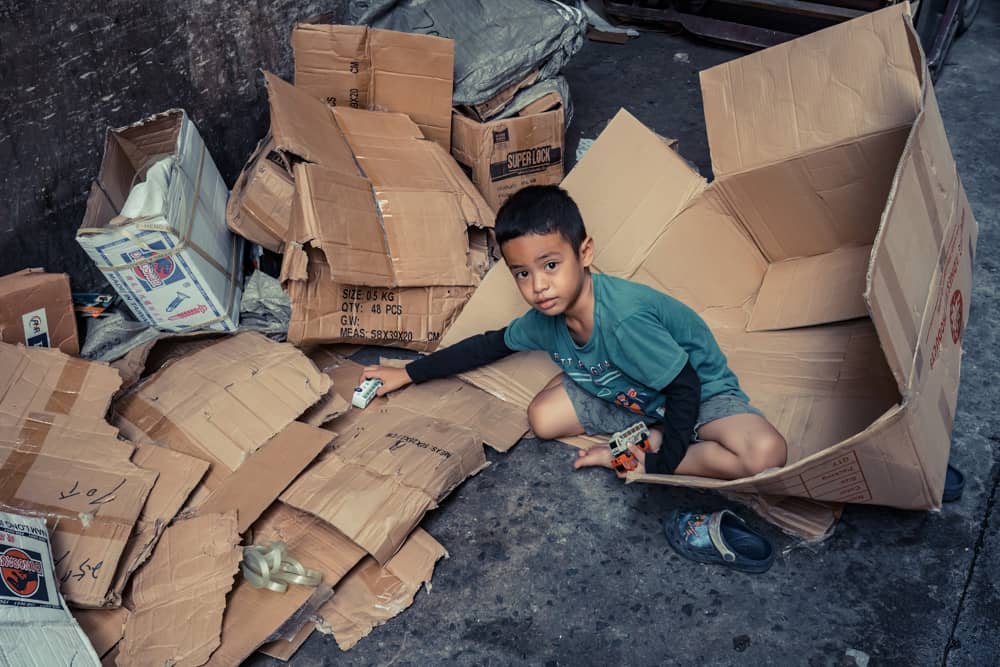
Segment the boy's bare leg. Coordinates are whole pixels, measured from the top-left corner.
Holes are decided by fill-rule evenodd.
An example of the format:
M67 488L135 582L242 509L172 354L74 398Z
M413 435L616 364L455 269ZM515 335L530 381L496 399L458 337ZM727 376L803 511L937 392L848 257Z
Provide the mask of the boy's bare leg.
M585 430L579 422L576 412L562 383L562 374L551 380L534 398L528 408L528 417L530 426L537 437L550 440L584 434ZM593 466L611 467L611 454L609 446L596 446L586 450L579 450L577 457L574 461L574 468Z
M692 475L724 479L734 479L757 474L767 469L784 466L787 458L787 444L778 431L763 417L753 414L738 414L711 421L700 428L699 436L702 440L691 445L676 470L676 474Z
M532 430L538 438L549 440L584 434L584 429L577 417L572 403L562 383L561 374L551 380L534 398L527 408L528 420Z

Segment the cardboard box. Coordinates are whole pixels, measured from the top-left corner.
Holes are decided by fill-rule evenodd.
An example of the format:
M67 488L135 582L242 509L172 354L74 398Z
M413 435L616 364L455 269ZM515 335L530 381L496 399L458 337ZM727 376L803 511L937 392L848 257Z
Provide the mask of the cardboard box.
M331 106L405 113L416 123L424 136L438 144L446 151L450 149L452 95L454 71L454 43L452 39L351 25L328 25L328 16L319 16L294 26L291 40L294 53L294 84Z
M564 172L564 146L565 120L561 96L554 91L522 110L514 117L486 122L480 122L455 110L452 117L452 154L471 176L472 181L495 212L514 193L527 186L557 184L562 180Z
M287 236L295 187L290 170L269 132L251 155L233 187L226 207L226 220L228 228L234 233L273 252L281 253Z
M186 507L193 509L215 492L226 487L238 492L241 477L245 489L259 490L276 482L260 477L259 463L246 467L255 456L265 456L278 465L282 462L281 450L287 434L282 434L295 419L327 394L332 384L298 349L286 343L277 343L257 333L245 332L225 339L166 365L115 403L113 417L125 435L138 442L148 441L209 462L209 471ZM317 451L322 448L307 435L314 430L328 442L334 435L298 423L299 436ZM284 464L294 458L286 454Z
M749 396L789 440L788 466L746 479L726 481L680 476L631 475L629 479L754 495L755 506L768 507L770 498L789 496L815 501L865 503L921 510L940 506L955 408L977 230L949 148L930 79L904 3L702 72L701 77L715 182L708 184L626 111L620 112L563 184L578 203L596 245L595 270L652 285L686 302L707 320ZM501 326L524 311L508 271L498 266L485 280L443 343L449 344L468 334ZM517 355L469 379L500 396L530 377L529 394L558 371L543 355ZM808 534L817 526L792 510L769 515L788 529Z
M242 240L230 234L225 225L228 191L195 126L184 111L177 109L151 116L132 125L108 130L103 161L97 178L91 189L83 222L77 233L77 240L139 320L162 330L178 332L195 329L234 331L238 324L242 279ZM128 206L143 213L132 219L121 214L132 191L138 191ZM146 204L139 205L142 193Z
M73 356L79 356L79 342L68 274L47 274L43 269L31 268L19 272L0 277L0 341L13 344L22 343L30 347L53 347Z
M60 593L45 521L39 518L0 512L0 539L4 545L0 558L3 569L3 582L0 586L0 662L5 665L16 665L28 667L46 667L50 665L83 665L98 667L100 661L88 639L69 611Z
M364 418L343 433L337 447L323 460L300 476L281 496L282 502L320 517L336 528L383 564L397 551L424 515L468 477L477 473L487 465L480 435L474 431L448 422L390 406L373 412L370 404Z
M271 130L276 146L294 166L295 194L281 277L293 304L288 339L297 344L321 342L355 342L396 345L418 349L431 349L492 262L492 212L452 158L439 145L423 139L419 129L404 115L325 107L320 101L266 72L271 110ZM425 288L406 295L377 288Z
M56 350L0 344L0 505L49 520L55 559L55 572L65 598L80 607L99 607L105 605L118 566L135 523L158 474L135 465L130 461L132 445L117 438L117 431L102 419L120 381L116 372L107 366L70 357Z

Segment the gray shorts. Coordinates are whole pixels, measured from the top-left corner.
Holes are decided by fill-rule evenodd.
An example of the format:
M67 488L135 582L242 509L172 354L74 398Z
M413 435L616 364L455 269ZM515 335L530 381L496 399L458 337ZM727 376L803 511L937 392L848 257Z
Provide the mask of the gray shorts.
M584 390L565 374L562 379L563 386L566 390L580 423L584 427L586 435L611 434L629 427L641 420L648 424L654 424L662 420L637 413L595 396ZM739 414L754 414L764 417L763 413L744 399L742 395L730 394L721 394L712 397L701 403L697 420L692 434L691 443L699 440L697 433L704 424L726 417Z

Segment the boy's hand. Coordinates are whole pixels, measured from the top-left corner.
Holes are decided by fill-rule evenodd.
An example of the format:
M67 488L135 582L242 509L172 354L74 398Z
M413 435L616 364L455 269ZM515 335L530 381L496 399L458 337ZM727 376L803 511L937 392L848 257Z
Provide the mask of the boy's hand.
M409 385L412 381L406 370L402 368L375 365L375 366L365 366L359 380L359 385L367 379L372 378L377 378L381 380L382 384L376 391L376 396L382 396L386 394Z
M646 452L634 444L628 445L629 449L637 461L637 467L629 472L641 473L639 474L645 473L645 460ZM616 471L617 476L622 479L626 478L627 473Z

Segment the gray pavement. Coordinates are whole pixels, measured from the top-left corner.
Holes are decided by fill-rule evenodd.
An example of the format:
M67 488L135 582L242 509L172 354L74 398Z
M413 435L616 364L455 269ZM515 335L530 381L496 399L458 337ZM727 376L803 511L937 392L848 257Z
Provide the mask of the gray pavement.
M331 638L315 633L294 659L294 665L616 665L1000 665L1000 529L994 506L1000 472L1000 435L998 369L1000 209L1000 4L986 0L974 28L955 43L937 89L945 124L980 231L952 457L969 478L963 498L938 512L908 512L868 506L849 506L831 538L818 545L803 544L737 508L778 545L779 558L765 575L751 576L681 560L668 547L661 533L660 517L677 505L728 506L719 496L638 484L625 486L604 470L570 471L571 449L558 443L524 440L507 455L488 454L493 465L458 488L422 525L449 549L451 558L438 564L431 592L421 592L412 607L343 654ZM593 137L621 105L659 132L680 139L680 151L707 175L710 169L696 72L740 54L674 35L648 33L624 46L588 43L567 69L578 113L567 137L571 156L580 137ZM248 664L278 664L257 655ZM357 359L367 362L376 352L368 350Z

